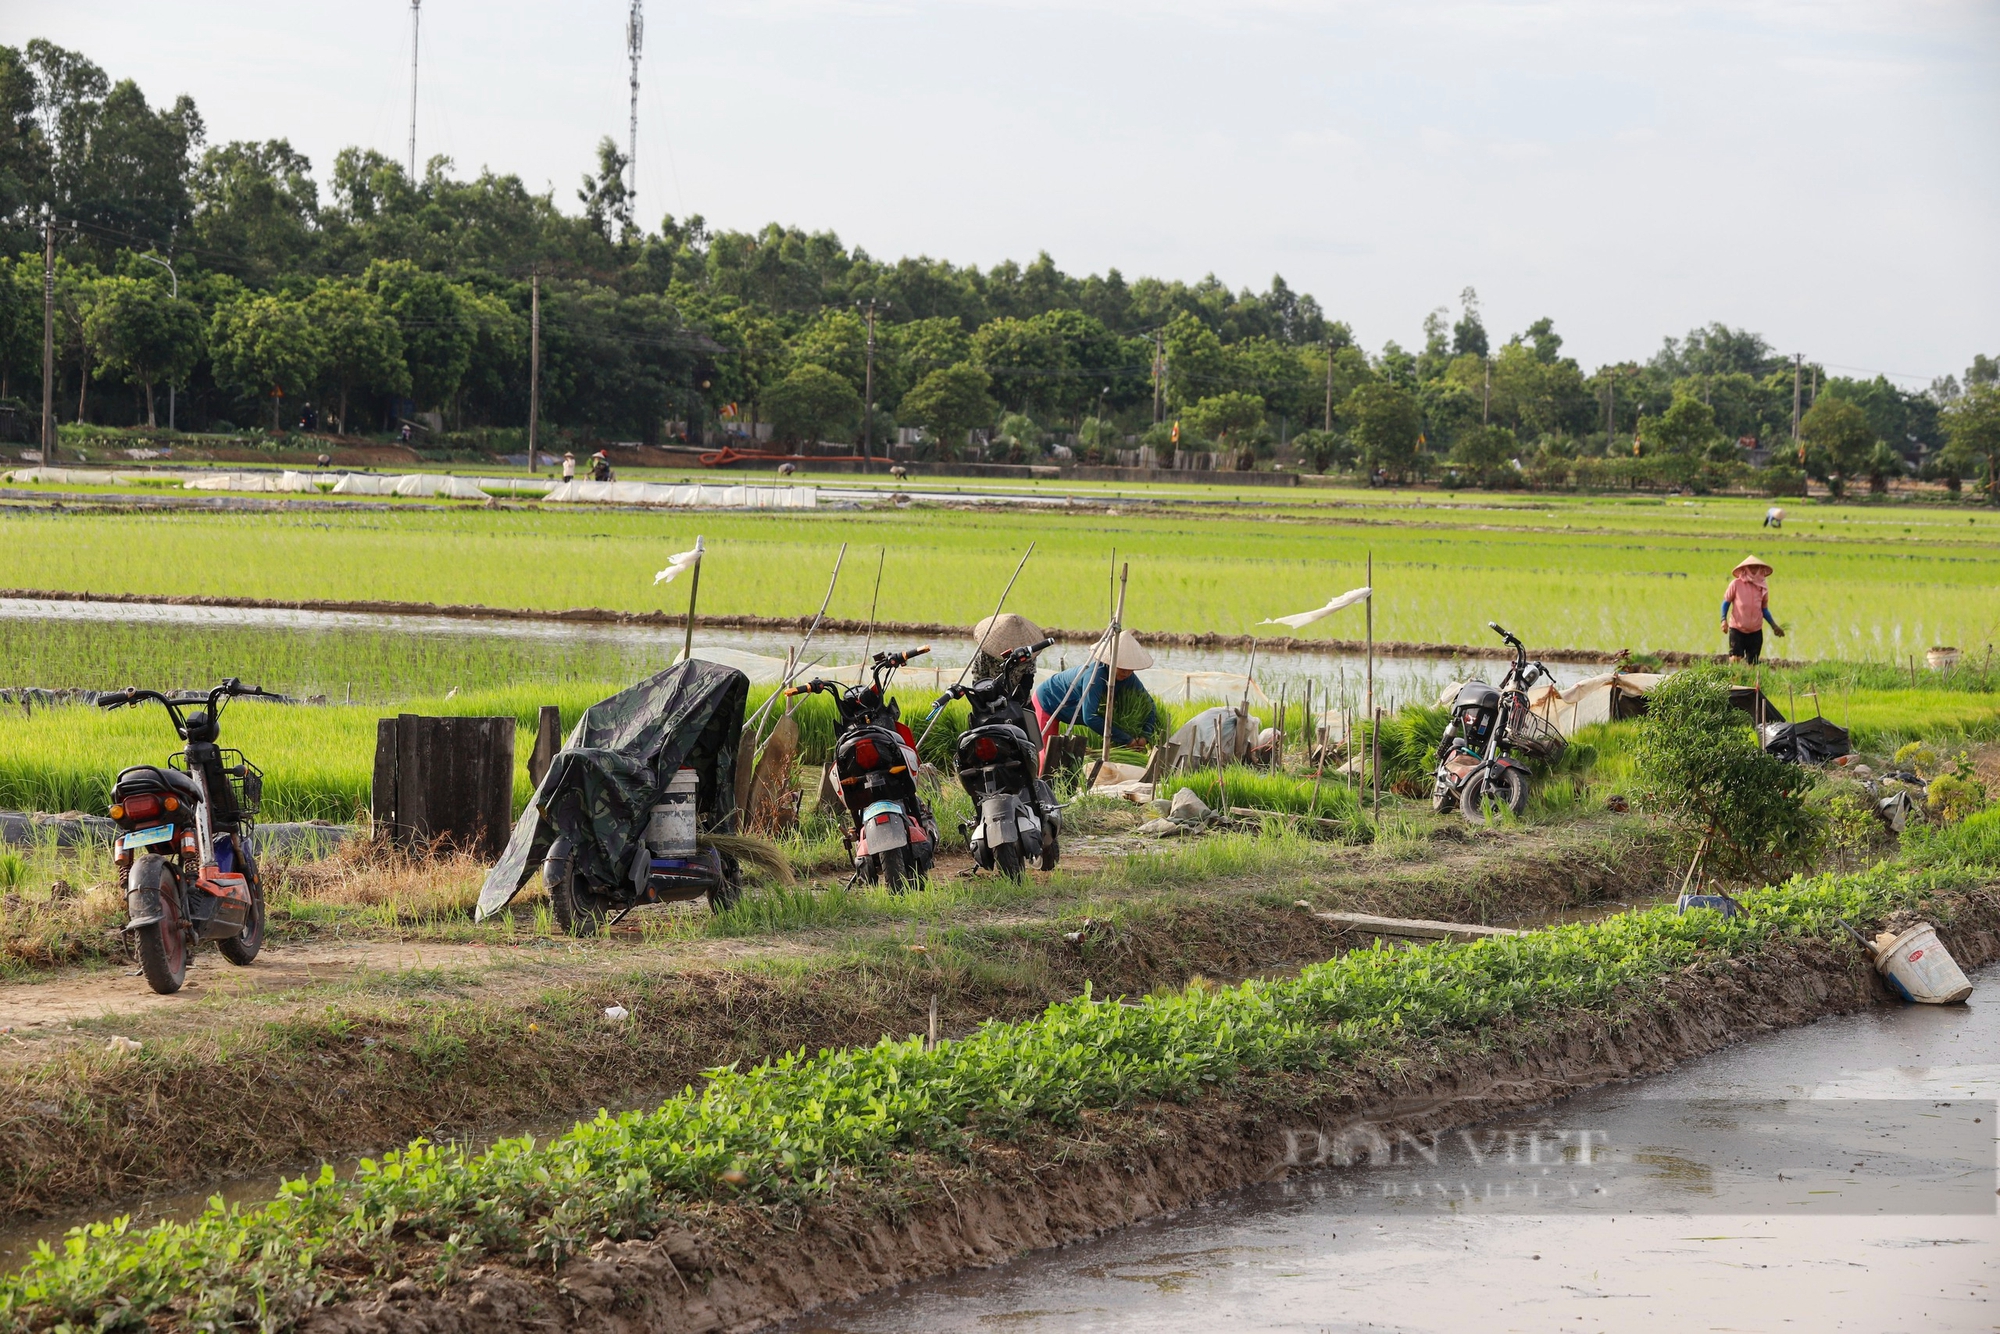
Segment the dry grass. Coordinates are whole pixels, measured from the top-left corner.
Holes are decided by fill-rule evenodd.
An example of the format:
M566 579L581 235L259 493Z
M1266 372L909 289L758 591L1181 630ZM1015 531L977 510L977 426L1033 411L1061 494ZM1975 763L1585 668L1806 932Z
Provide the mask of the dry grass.
M375 908L392 922L424 922L447 918L470 918L488 867L478 856L450 849L414 852L398 848L381 835L345 840L332 855L321 859L272 866L273 903L294 914L316 908Z
M0 978L88 958L124 958L130 953L126 941L114 932L124 923L125 905L107 849L61 850L50 843L0 849Z

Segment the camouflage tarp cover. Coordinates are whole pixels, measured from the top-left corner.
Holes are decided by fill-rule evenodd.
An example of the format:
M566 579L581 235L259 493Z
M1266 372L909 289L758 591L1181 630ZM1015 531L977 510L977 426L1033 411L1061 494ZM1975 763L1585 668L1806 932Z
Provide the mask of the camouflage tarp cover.
M538 868L558 834L570 835L579 874L591 884L606 887L630 883L633 856L653 807L678 769L688 765L699 772L698 808L702 828L719 828L734 813L737 748L744 721L749 680L734 668L697 660L673 666L589 708L568 737L513 831L504 854L485 880L476 914L480 921L500 911Z

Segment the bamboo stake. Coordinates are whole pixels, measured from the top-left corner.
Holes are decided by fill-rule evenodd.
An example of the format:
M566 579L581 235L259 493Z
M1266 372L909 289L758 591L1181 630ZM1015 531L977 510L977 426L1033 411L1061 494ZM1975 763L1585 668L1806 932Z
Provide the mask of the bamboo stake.
M994 619L1000 616L1013 587L1037 545L1032 539L1000 596L993 614ZM942 714L941 710L933 714L918 742L917 748L920 755L923 742L927 739L937 720ZM953 684L962 684L973 663L970 657ZM974 659L984 650L985 639L983 636L975 645Z
M842 542L822 605L796 651L795 663L774 693L761 705L749 724L755 726L772 706L773 701L783 696L785 690L790 687L796 674L806 668L806 650L824 617L834 593L847 549L847 543Z
M691 573L690 596L685 628L683 662L691 659L692 640L694 631L698 590L704 551L703 538L698 534L695 546L695 559Z
M1379 822L1381 789L1380 776L1381 749L1380 744L1380 733L1381 711L1377 708L1373 713L1373 724L1371 730L1371 741L1372 751L1371 774L1373 790L1372 805L1375 819Z
M1288 684L1281 686L1280 699L1277 706L1277 724L1273 752L1272 766L1274 771L1282 771L1285 739L1285 731L1288 719Z
M1120 568L1116 602L1109 640L1104 715L1104 726L1100 756L1084 784L1086 792L1092 786L1108 760L1114 727L1116 689L1118 677L1117 661L1120 655L1123 627L1123 617L1129 572L1129 563Z
M1372 548L1367 555L1366 576L1365 581L1370 590L1368 596L1364 599L1366 615L1366 693L1365 708L1371 712L1374 708L1373 677L1373 614L1372 609L1373 595Z
M867 629L864 639L864 648L862 659L864 666L870 659L870 652L872 648L872 635L879 603L879 593L886 557L886 544L878 550L878 571L871 603L870 615Z

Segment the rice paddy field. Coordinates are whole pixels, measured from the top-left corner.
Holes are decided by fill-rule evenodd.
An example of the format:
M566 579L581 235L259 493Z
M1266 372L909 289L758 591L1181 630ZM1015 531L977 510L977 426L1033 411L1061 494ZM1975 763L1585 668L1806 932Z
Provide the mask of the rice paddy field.
M841 543L851 550L830 614L860 619L869 611L877 549L885 551L880 610L884 618L968 624L984 615L1031 540L1037 547L1011 606L1047 625L1087 629L1108 620L1112 561L1131 564L1127 622L1138 631L1284 634L1258 622L1313 607L1360 582L1373 555L1378 639L1484 644L1496 618L1539 647L1717 651L1719 599L1731 566L1750 550L1774 564L1773 609L1791 636L1768 646L1790 658L1891 663L1946 643L1982 657L2000 629L2000 515L1967 505L1792 502L1781 534L1759 527L1766 502L1742 498L1556 497L1308 490L1256 500L1183 487L1112 497L1080 490L1065 505L836 503L811 513L671 513L424 507L264 513L61 511L38 505L0 507L0 570L11 587L95 592L485 604L496 608L679 610L686 584L655 588L652 575L699 533L708 545L700 602L706 612L801 616L816 610ZM1348 611L1311 626L1301 638L1360 638L1360 612Z

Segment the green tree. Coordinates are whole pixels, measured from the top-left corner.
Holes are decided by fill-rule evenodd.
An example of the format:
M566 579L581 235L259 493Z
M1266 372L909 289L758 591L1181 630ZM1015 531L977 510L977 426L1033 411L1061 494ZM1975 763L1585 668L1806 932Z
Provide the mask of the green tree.
M1767 884L1806 866L1817 846L1821 823L1803 799L1814 781L1808 770L1763 751L1748 715L1731 706L1727 678L1711 666L1675 673L1652 692L1634 753L1648 806L1665 815L1687 857L1700 857L1703 874L1729 884Z
M1188 406L1181 415L1185 428L1202 438L1213 440L1224 449L1239 448L1249 436L1265 423L1265 403L1258 395L1236 391L1229 392L1207 396Z
M1399 384L1377 380L1357 387L1343 406L1343 415L1350 424L1348 432L1363 462L1370 470L1381 469L1394 482L1406 480L1415 461L1417 443L1422 430L1422 417L1415 397Z
M317 379L326 354L319 331L303 303L275 294L246 296L218 308L210 322L209 341L216 379L252 402L271 394L274 432L281 430L281 396L297 396L310 389Z
M1990 503L2000 504L2000 385L1990 378L1976 383L1968 374L1968 389L1943 413L1948 442L1945 451L1945 463L1962 475L1984 464L1985 478L1983 485Z
M1834 497L1844 496L1848 478L1864 472L1878 439L1863 409L1845 399L1822 395L1801 418L1800 432L1802 442L1808 450L1808 466L1827 481Z
M199 310L192 301L174 297L163 283L116 275L96 281L84 327L102 374L110 372L144 388L148 428L156 427L155 385L161 382L182 384L200 355L203 321Z
M1166 404L1169 409L1178 411L1228 387L1231 369L1221 341L1214 331L1194 315L1185 312L1176 316L1168 323L1165 333L1166 373Z
M305 300L306 313L319 331L325 352L321 373L335 382L338 406L337 416L343 430L348 429L349 396L356 390L403 394L409 391L410 381L402 335L376 295L354 282L323 280Z
M1316 428L1303 431L1293 437L1291 443L1299 458L1317 473L1323 474L1331 467L1351 465L1353 461L1352 450L1345 438L1336 432Z
M776 435L797 445L808 447L830 436L852 429L861 413L862 401L846 378L818 365L807 362L796 367L767 393L766 402Z
M866 326L864 318L852 309L836 308L821 311L789 344L791 366L814 364L841 375L858 396L863 392L866 380ZM882 369L878 337L878 372Z
M382 308L402 332L411 395L421 408L440 408L451 400L470 366L478 331L478 315L473 309L472 292L437 273L422 271L412 261L374 261L363 278L365 289L379 299Z
M1513 461L1520 450L1514 432L1505 427L1487 425L1468 427L1460 431L1454 441L1449 456L1450 461L1482 485L1495 485L1514 476Z
M308 262L315 245L319 220L318 190L312 178L310 161L281 138L262 143L233 142L208 149L190 178L195 212L191 227L195 246L215 267L249 281L267 282Z
M1687 458L1703 457L1710 444L1721 438L1716 426L1716 414L1698 398L1678 397L1660 417L1645 416L1640 419L1639 430L1642 439L1652 452Z
M927 372L903 397L897 409L898 420L925 428L937 440L940 453L945 458L956 457L964 447L969 432L991 423L999 409L990 392L991 378L976 366L964 363Z

